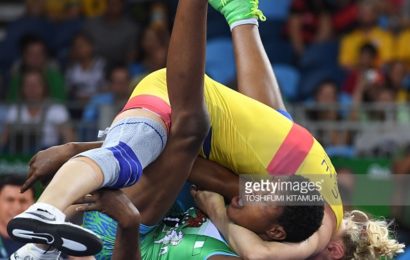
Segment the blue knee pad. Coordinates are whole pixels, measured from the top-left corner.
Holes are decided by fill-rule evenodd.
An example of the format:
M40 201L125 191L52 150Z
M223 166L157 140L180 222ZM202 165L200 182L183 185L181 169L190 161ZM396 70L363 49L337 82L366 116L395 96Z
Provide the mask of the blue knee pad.
M119 144L113 147L106 148L111 151L119 164L120 168L118 174L118 178L114 185L109 186L112 188L120 188L129 186L135 184L139 179L142 173L142 166L139 160L136 155L133 151L126 143L120 142Z

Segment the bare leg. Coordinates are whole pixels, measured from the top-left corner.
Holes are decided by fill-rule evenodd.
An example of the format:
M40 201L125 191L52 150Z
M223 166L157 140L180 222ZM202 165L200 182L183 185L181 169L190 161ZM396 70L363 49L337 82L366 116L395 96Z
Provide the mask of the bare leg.
M44 192L42 194L38 201L52 205L60 210L64 210L75 201L87 194L101 187L103 180L103 175L101 170L95 162L85 157L80 157L71 160L64 164L59 170Z
M285 110L285 107L276 78L274 74L269 60L261 41L258 28L256 25L247 24L234 27L232 33L238 78L238 91L275 109L280 109Z
M241 0L228 0L224 1L216 0L208 0L211 6L225 17L231 29L232 33L238 78L238 88L241 93L265 104L275 109L280 109L285 110L285 108L276 79L269 60L262 44L257 25L259 20L264 22L266 18L259 9L257 1Z

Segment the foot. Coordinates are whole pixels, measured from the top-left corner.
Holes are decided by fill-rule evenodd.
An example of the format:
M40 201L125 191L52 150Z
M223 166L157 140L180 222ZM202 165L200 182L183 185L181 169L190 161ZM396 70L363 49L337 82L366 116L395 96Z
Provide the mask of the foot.
M66 222L49 211L38 207L34 207L36 204L10 221L7 228L10 237L18 241L25 243L31 243L44 244L57 249L65 254L73 256L88 256L97 254L102 248L102 243L98 236L92 232L79 226Z
M230 26L234 23L238 21L255 18L265 22L266 18L263 13L258 7L259 1L257 0L209 0L210 5L216 10L222 14L223 14L225 18Z
M61 259L60 257L60 253L59 251L55 249L51 250L45 250L41 249L35 245L33 244L26 244L11 255L10 258L12 260L31 259L29 260L57 260Z

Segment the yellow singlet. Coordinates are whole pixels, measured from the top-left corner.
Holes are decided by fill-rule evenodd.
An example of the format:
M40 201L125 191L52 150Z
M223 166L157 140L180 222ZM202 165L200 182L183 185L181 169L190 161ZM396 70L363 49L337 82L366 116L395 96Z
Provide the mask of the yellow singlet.
M336 216L338 228L343 218L343 208L336 181L336 172L329 158L323 148L306 129L298 125L276 110L226 87L208 77L205 77L205 98L211 122L211 130L205 141L201 156L228 168L238 174L251 174L292 175L296 174L305 175L309 178L313 175L326 176L326 185L322 186L321 194L332 209ZM166 81L166 70L162 69L147 76L136 86L127 104L124 109L144 107L160 114L164 121L169 124L171 110L168 97Z

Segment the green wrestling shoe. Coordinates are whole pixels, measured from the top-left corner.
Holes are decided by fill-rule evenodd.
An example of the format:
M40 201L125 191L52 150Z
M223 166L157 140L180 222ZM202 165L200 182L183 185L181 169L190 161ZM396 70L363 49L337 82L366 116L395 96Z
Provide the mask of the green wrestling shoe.
M260 2L257 0L209 0L210 5L216 10L222 14L223 14L225 18L230 26L235 22L242 20L253 18L256 18L262 21L267 20L263 13L258 6Z

